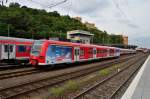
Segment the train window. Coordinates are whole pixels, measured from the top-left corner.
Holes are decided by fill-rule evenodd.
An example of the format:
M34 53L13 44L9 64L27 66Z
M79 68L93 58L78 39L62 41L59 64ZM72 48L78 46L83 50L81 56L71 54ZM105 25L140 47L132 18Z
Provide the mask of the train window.
M93 53L96 54L96 50L94 48Z
M101 50L96 51L98 52L99 55L101 52Z
M84 49L81 49L80 51L80 55L83 56L84 54Z
M9 52L13 52L13 45L4 45L4 52L8 52L9 50Z
M114 53L114 52L111 48L110 53Z
M99 50L97 50L97 55L99 52Z
M103 53L103 50L100 50L100 53Z
M100 54L101 52L101 50L98 50L97 53Z
M77 55L75 56L80 55L79 50L80 49L75 49L75 55Z
M76 56L76 50L75 48L74 53Z
M40 52L41 49L41 45L36 45L35 43L32 47L31 54L36 55L34 56L38 56Z
M41 47L41 45L33 45L32 50L40 51Z
M90 48L88 52L89 54L93 54L93 48Z
M13 52L13 45L10 45L9 48L10 52Z
M80 55L80 50L78 48L77 53L77 55Z
M104 50L104 53L107 53L107 50Z
M4 52L8 52L9 48L8 49L8 45L4 45Z
M26 52L26 46L22 45L19 45L18 48L18 52Z
M39 54L39 51L32 51L31 53L36 56L40 55Z

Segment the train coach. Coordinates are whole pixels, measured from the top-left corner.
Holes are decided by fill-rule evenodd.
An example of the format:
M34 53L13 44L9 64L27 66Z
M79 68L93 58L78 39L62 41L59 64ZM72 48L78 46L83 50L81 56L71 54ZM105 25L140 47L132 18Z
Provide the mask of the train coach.
M136 50L130 49L120 49L121 53L119 54L123 55L130 54L135 54L136 52Z
M72 63L77 62L86 61L103 58L119 57L121 52L119 48L112 47L102 46L87 44L82 44L67 42L56 41L48 40L38 40L40 41L35 41L32 48L30 58L30 64L31 64L35 66L44 65L50 65L64 63Z
M3 63L1 62L8 63L29 63L29 59L30 55L31 47L34 41L29 39L23 39L19 38L7 37L0 36L0 62Z

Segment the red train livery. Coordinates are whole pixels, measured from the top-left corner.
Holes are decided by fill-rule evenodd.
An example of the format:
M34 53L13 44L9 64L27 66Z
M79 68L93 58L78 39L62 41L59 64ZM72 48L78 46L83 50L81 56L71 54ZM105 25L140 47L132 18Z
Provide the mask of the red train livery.
M39 41L35 41L31 51L30 59L30 63L35 66L42 65L48 65L64 63L71 63L85 61L102 58L119 57L121 53L121 49L113 47L102 46L87 44L82 44L67 42L56 41L48 40L37 40Z
M30 53L32 44L33 44L33 40L27 39L16 38L8 37L4 37L0 36L0 61L3 62L8 62L6 63L11 62L19 62L20 60L20 64L22 62L26 63L24 62L29 62Z

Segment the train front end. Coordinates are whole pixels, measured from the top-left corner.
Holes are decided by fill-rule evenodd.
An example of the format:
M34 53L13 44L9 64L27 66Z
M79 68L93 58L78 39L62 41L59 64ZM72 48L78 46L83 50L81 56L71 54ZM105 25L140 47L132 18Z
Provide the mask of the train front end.
M34 67L38 67L38 65L44 65L45 63L45 51L44 53L45 49L45 41L35 41L32 47L31 51L30 60L30 64L34 66Z

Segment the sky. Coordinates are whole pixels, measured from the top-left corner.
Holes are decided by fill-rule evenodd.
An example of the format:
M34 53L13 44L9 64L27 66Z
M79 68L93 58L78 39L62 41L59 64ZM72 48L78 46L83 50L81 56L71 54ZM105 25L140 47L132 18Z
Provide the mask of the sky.
M71 15L69 16L74 17L78 16L81 17L83 22L87 21L93 23L95 23L96 27L101 30L104 30L111 34L118 34L125 35L129 37L129 44L150 48L150 14L148 10L150 10L150 0L68 0L64 3L55 7L51 8L47 7L60 2L65 0L62 0L15 0L7 0L10 2L17 2L21 4L22 6L25 5L29 7L40 9L44 9L48 11L57 11L62 15Z

